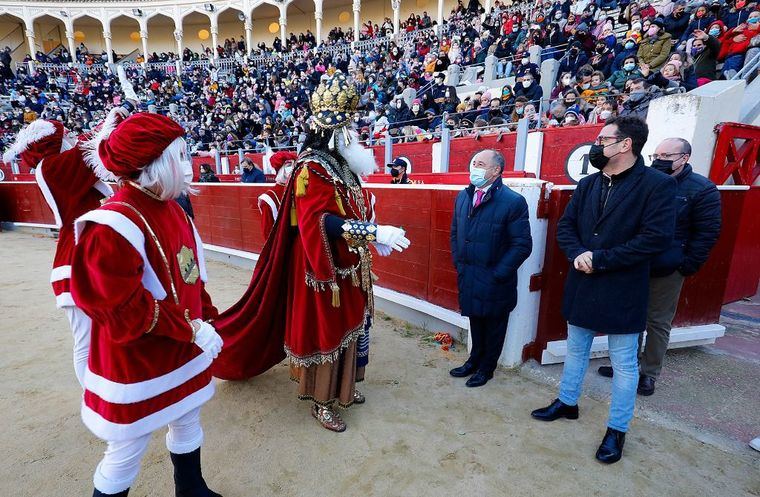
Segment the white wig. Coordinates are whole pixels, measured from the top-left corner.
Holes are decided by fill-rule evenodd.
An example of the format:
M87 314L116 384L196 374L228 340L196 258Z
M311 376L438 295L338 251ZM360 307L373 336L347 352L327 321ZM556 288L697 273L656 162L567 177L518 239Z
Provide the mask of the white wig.
M184 169L190 160L185 141L180 137L171 142L159 157L142 170L137 180L139 185L154 192L163 200L169 200L177 198L183 193L196 193L185 180Z
M335 131L337 137L338 151L342 157L346 160L351 171L360 177L367 176L375 172L376 166L374 154L372 150L364 147L359 143L359 135L353 130L347 129L343 132Z

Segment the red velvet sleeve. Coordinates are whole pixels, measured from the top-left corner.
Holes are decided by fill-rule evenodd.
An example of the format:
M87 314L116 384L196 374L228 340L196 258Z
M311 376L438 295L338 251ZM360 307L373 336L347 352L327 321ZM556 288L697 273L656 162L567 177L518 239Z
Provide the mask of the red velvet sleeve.
M271 208L267 205L262 206L260 201L261 223L262 236L266 240L269 236L274 224L274 218L272 214Z
M309 167L308 179L303 194L299 194L297 189L295 199L296 216L301 240L309 266L308 270L317 284L335 282L335 267L332 251L325 227L325 217L330 214L341 217L345 217L344 213L340 212L336 198L335 186L325 178L327 174L320 165L309 162L301 167Z
M165 336L179 341L190 342L193 335L192 328L185 318L185 311L167 299L157 301L142 284L143 260L134 248L123 238L106 225L89 224L85 228L75 249L72 267L71 289L74 302L117 343L126 343L140 338L147 333Z

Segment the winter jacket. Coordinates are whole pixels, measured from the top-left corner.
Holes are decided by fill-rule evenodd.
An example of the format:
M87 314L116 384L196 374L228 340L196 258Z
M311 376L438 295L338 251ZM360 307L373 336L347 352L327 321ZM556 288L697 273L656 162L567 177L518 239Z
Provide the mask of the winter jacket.
M532 243L527 202L522 196L503 185L500 177L490 187L477 208L473 207L475 187L471 185L459 193L456 198L450 236L452 258L457 271L460 309L463 316L502 316L512 311L517 304L517 270L532 252Z
M688 163L675 178L677 182L676 199L676 221L674 237L670 247L652 260L651 275L656 277L667 276L677 270L685 276L694 275L707 259L719 236L721 228L721 203L720 194L715 185L708 179L694 171Z
M636 68L629 72L622 69L616 71L609 77L607 81L615 88L621 91L625 89L625 83L630 79L641 78L643 76L639 70Z
M639 46L637 54L640 61L648 65L651 70L659 69L666 61L672 49L672 36L666 32L660 33L654 38L648 36L644 38Z

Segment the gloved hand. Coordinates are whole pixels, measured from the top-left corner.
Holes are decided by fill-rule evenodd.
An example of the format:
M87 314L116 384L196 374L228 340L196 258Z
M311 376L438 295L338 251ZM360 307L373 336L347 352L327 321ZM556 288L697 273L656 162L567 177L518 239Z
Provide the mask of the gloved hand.
M379 255L384 257L389 256L392 252L393 249L390 246L376 242L373 243Z
M200 319L196 319L192 321L194 326L199 326L199 327L195 335L195 344L203 350L208 355L213 359L217 357L222 349L223 345L223 341L212 325Z
M395 250L401 252L410 246L410 241L405 236L405 232L403 229L392 226L384 225L377 225L376 242L380 244L386 245Z
M129 117L129 111L123 107L119 106L111 109L106 119L106 122L112 122L116 124L120 123L120 122Z

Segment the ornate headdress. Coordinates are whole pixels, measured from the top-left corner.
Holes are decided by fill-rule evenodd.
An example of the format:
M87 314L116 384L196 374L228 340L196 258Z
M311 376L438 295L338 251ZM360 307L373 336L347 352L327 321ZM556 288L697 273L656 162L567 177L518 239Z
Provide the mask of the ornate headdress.
M324 130L333 130L351 125L351 116L355 113L359 100L359 95L354 85L350 84L344 74L340 71L336 71L331 77L324 77L311 97L311 107L314 124Z

